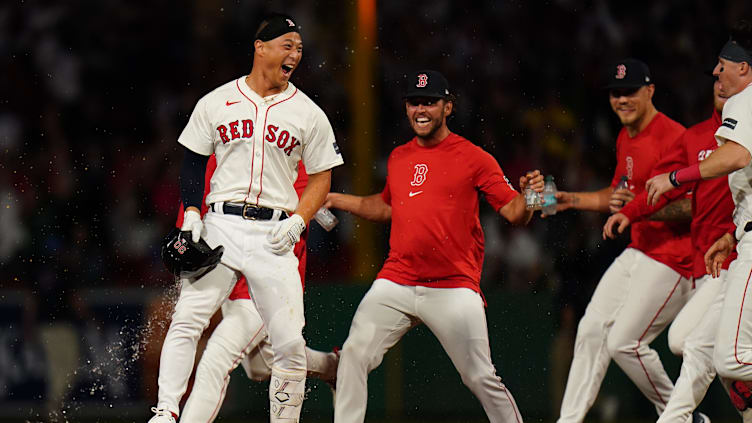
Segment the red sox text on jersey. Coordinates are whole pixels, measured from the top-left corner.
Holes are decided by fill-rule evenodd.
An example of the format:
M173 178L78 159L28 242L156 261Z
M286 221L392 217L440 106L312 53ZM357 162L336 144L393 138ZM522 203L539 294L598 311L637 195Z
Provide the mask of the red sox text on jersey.
M236 120L227 124L222 124L217 127L218 134L223 144L239 139L249 139L253 136L254 128L253 120L249 119ZM300 141L294 136L290 134L290 130L284 129L280 130L279 126L271 124L267 126L266 136L263 138L272 145L276 144L278 148L282 149L287 156L291 155L293 149L301 145ZM242 134L238 128L242 127Z

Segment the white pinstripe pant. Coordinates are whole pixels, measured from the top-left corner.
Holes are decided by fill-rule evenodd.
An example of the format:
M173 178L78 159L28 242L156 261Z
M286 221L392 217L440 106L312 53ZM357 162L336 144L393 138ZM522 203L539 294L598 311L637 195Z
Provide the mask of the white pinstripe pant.
M615 361L641 391L655 405L658 415L662 412L673 388L672 382L666 373L658 355L649 345L670 323L688 300L693 290L691 282L669 267L632 248L628 248L618 256L602 277L578 327L574 353L558 423L581 423L595 400L611 359Z

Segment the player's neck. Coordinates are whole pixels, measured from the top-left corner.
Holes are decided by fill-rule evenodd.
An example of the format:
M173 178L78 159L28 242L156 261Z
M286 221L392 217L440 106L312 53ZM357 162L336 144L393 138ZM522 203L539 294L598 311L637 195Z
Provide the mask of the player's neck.
M287 88L288 84L286 81L282 86L278 85L264 75L263 71L259 70L258 68L254 67L249 75L244 79L249 88L261 97L265 97L279 93L283 91Z
M429 136L424 138L416 134L417 141L420 146L425 147L431 147L437 145L443 141L451 132L445 124Z
M643 131L652 121L654 117L658 114L658 110L651 104L641 119L629 125L624 125L630 138L633 138Z

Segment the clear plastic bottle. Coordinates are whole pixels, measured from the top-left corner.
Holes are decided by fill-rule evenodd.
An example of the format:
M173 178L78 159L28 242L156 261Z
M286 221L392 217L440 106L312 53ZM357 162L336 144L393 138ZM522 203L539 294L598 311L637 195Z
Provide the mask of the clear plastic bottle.
M555 215L556 213L557 200L555 195L557 191L557 188L554 182L554 177L551 175L546 175L545 180L543 194L543 198L542 209L543 213L547 215Z
M525 197L526 207L529 210L540 210L542 204L541 195L530 187L526 188L524 193Z
M319 225L327 231L331 231L338 223L338 219L327 207L322 207L315 213L314 218Z
M622 190L630 190L629 186L628 177L625 175L623 175L615 188L615 191Z

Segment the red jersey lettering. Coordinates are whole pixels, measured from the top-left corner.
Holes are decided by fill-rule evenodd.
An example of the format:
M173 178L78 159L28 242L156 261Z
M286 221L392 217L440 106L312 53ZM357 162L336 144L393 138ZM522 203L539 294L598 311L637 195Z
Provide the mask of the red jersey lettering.
M268 125L267 128L267 134L265 138L265 140L271 143L276 141L276 132L279 128L278 126L272 125Z
M217 129L219 133L219 135L223 143L226 143L230 141L229 137L227 135L227 127L223 125L220 125Z
M234 121L229 124L230 132L232 141L233 140L240 138L240 134L238 130L239 121Z
M242 128L243 132L242 137L245 138L250 138L253 134L253 121L249 119L246 119L242 120Z

